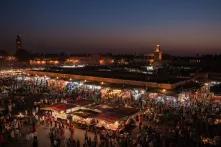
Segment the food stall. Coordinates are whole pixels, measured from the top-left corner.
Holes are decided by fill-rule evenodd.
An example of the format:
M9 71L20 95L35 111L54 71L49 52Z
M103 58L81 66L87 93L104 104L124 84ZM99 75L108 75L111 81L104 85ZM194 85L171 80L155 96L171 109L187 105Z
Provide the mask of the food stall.
M111 108L103 109L101 114L100 112L100 114L96 116L97 123L97 127L104 127L105 129L112 130L120 130L124 129L126 123L128 119L133 118L138 113L138 109L133 108L119 107L113 107Z
M95 124L95 118L99 113L99 112L89 109L80 109L78 110L68 114L72 116L72 120L76 123L84 124L88 125L92 125Z
M70 113L79 109L76 105L71 104L67 104L61 103L60 104L56 104L49 106L41 108L41 110L51 111L52 112L52 116L56 118L56 119L58 118L63 119L67 119L67 113Z

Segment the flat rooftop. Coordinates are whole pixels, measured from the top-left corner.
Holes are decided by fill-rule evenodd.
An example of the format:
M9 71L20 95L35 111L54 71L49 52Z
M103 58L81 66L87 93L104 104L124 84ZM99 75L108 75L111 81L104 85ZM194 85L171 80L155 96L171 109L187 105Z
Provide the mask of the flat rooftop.
M215 95L219 95L220 97L221 93L221 84L217 84L219 85L215 85L211 87L210 86L211 93L212 91Z
M152 74L145 72L131 72L122 68L105 67L95 66L85 66L87 67L75 68L71 68L53 67L47 68L41 71L57 73L70 74L88 76L92 76L106 78L121 79L128 80L141 81L150 82L163 83L167 83L171 84L190 79L192 77L184 77L176 75L170 75L168 71L168 73L152 73Z

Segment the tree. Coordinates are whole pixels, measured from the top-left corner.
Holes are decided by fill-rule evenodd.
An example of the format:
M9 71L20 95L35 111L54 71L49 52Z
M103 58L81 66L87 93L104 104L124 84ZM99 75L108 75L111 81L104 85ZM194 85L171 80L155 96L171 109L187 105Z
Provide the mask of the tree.
M31 55L27 50L23 49L17 49L15 55L16 56L18 60L22 61L26 61L31 58Z
M0 50L0 56L7 56L8 54L8 52L4 50Z

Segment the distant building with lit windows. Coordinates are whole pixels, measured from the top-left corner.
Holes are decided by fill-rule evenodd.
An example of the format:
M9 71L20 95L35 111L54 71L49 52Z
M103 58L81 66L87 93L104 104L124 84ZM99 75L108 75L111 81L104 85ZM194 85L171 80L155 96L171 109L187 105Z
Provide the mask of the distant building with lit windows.
M47 58L37 58L35 59L29 60L29 64L33 66L43 66L50 65L48 66L55 65L59 65L61 61L57 60L59 59Z
M110 57L95 55L91 55L87 56L87 55L85 56L73 56L66 59L65 62L66 65L109 65L114 64L114 59L113 59Z

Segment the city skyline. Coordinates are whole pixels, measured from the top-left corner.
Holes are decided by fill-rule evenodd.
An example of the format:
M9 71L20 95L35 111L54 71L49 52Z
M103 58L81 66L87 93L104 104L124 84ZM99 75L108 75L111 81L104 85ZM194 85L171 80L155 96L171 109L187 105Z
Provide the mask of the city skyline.
M21 34L24 41L24 48L34 52L56 52L79 53L150 53L159 40L164 51L170 54L183 55L208 54L208 53L215 54L221 52L221 38L218 37L221 36L221 19L219 6L221 2L217 0L209 1L203 0L199 2L193 0L183 1L177 1L171 0L166 2L162 0L150 1L130 1L122 0L121 2L117 1L102 1L98 0L90 1L50 1L24 1L5 1L1 2L1 18L0 37L1 41L0 45L0 49L11 51L15 50L15 40L17 34Z

